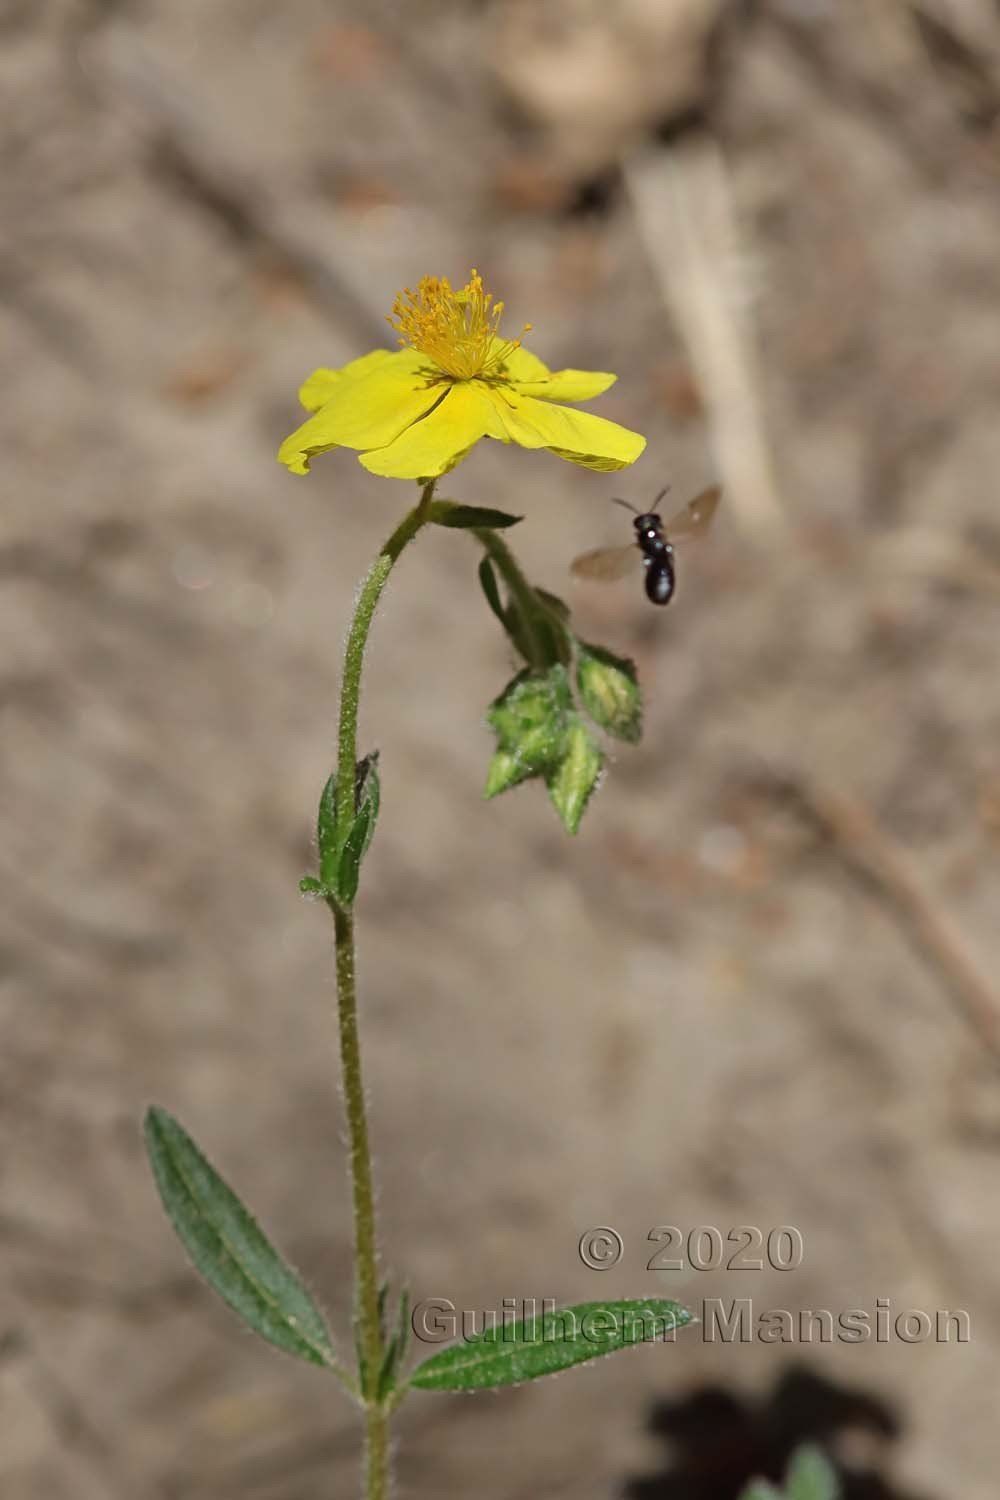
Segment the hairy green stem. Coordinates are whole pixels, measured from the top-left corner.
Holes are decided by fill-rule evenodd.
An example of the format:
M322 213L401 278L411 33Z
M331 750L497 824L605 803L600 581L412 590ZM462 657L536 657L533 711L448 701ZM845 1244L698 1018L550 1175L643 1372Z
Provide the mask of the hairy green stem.
M382 1500L389 1492L389 1444L388 1437L389 1413L386 1406L370 1405L367 1412L366 1441L366 1500Z
M336 844L341 848L349 833L354 817L354 791L357 756L357 726L364 653L375 609L391 570L403 549L427 521L435 483L432 479L424 488L419 503L403 520L384 545L363 584L357 600L346 647L341 690L338 741L336 828Z
M361 1393L366 1405L366 1465L365 1494L368 1500L385 1500L388 1487L388 1413L378 1396L378 1382L384 1355L379 1309L377 1241L373 1178L358 1029L353 911L331 899L329 903L334 916L340 1057L349 1142L349 1160L353 1205L355 1269L355 1307L361 1363ZM336 836L339 847L348 836L354 819L358 713L365 647L377 604L390 572L403 549L427 521L434 485L432 480L424 488L419 503L403 520L381 550L360 591L349 632L341 686L338 744Z

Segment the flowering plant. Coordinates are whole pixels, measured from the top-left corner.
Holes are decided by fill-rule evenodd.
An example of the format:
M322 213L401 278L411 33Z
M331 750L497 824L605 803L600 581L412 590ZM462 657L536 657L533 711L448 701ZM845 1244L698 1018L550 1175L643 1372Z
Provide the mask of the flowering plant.
M348 1138L355 1253L355 1360L350 1367L338 1352L316 1300L180 1124L166 1110L151 1108L146 1119L147 1147L164 1206L199 1271L249 1326L276 1346L328 1370L357 1402L364 1414L367 1500L384 1500L389 1484L389 1419L410 1388L475 1391L528 1380L653 1337L669 1339L691 1316L674 1302L657 1299L587 1303L534 1315L449 1346L407 1370L410 1315L405 1287L390 1307L390 1288L379 1278L372 1165L358 1031L353 918L362 868L380 812L380 773L377 753L358 756L357 723L365 648L378 600L403 549L428 525L468 531L483 551L478 572L484 596L523 665L490 706L486 717L498 742L485 779L488 798L530 779L543 779L566 831L575 834L605 762L601 734L633 743L641 733L641 702L633 664L576 638L564 602L529 583L502 536L520 517L434 496L437 477L452 470L482 437L539 449L594 470L621 469L640 456L645 439L622 426L562 404L596 397L615 381L611 374L568 369L552 372L516 340L499 335L502 302L494 304L476 271L458 292L445 279L427 278L397 298L390 321L400 336L400 351L376 350L338 369L314 370L299 394L310 416L282 444L279 457L294 473L305 474L315 456L340 447L355 448L364 467L386 477L419 480L421 496L383 545L356 598L341 678L337 764L320 797L317 825L318 870L300 881L302 892L327 906L334 923L340 1055Z

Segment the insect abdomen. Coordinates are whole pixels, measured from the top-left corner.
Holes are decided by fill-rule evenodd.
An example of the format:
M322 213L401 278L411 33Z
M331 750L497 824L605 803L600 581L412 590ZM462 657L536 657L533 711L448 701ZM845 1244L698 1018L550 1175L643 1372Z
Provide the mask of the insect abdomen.
M652 603L663 606L669 602L674 592L675 584L675 576L673 564L669 553L665 552L655 557L646 560L645 590L647 597Z
M646 596L651 604L669 604L672 599L675 580L673 573L673 558L665 546L662 552L658 552L650 558L645 558L646 566Z

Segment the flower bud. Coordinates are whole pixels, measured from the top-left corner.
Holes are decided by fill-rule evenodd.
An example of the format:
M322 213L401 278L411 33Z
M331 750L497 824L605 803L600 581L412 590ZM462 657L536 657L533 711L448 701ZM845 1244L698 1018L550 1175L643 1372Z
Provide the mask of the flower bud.
M574 715L570 719L565 739L564 752L559 764L546 778L551 799L567 832L573 835L577 832L587 803L599 780L604 760L603 754L581 719Z
M642 729L642 702L634 665L631 661L616 656L600 647L579 643L577 666L577 684L583 705L594 722L613 736L632 743L639 742Z
M516 755L506 750L498 749L491 760L484 789L484 798L489 799L537 774L521 762Z
M518 674L490 707L486 717L498 738L498 751L514 761L520 773L515 778L506 761L491 770L490 782L499 777L504 783L496 789L501 791L516 781L554 769L561 759L572 700L568 679L564 668L556 663L542 676L526 670Z

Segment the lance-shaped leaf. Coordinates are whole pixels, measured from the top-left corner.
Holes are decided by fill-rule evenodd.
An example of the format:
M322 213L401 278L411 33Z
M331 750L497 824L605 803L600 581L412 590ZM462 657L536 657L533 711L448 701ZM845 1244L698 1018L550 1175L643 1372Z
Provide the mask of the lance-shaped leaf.
M335 889L340 852L336 840L336 802L337 780L335 773L326 780L320 801L317 822L317 841L319 857L320 884L327 889Z
M380 780L378 770L378 752L374 751L357 764L355 779L355 815L353 823L339 855L334 893L337 899L345 905L350 905L356 897L359 881L361 864L372 840L380 804Z
M489 606L518 652L534 671L543 671L557 662L566 665L571 661L573 639L568 627L569 610L556 596L536 588L517 598L510 596L506 605L502 602L493 562L485 556L479 564L479 580Z
M386 1350L380 1375L378 1389L378 1398L383 1401L396 1389L398 1373L405 1357L411 1332L409 1292L403 1287L399 1296L395 1329L386 1344Z
M347 907L356 897L359 882L361 861L370 841L374 821L371 803L365 803L357 814L340 855L334 892L338 900Z
M571 615L569 606L559 597L546 590L536 586L535 593L549 611L556 615L563 625L568 625Z
M345 905L352 904L357 892L361 863L371 843L380 806L380 782L378 770L378 752L374 751L357 763L355 768L354 819L342 846L338 842L337 817L337 776L332 774L325 784L320 803L317 824L320 876L319 880L306 876L300 882L299 889L305 894L331 897Z
M352 1329L359 1376L360 1389L363 1395L370 1394L372 1385L365 1345L365 1336L357 1282L355 1282L354 1293L354 1310L352 1320ZM385 1280L378 1286L377 1301L378 1320L381 1343L384 1349L386 1339L385 1317L390 1288L389 1280Z
M691 1314L674 1301L657 1299L589 1302L561 1309L550 1310L509 1325L502 1325L442 1350L424 1362L409 1376L409 1384L426 1390L465 1391L503 1387L551 1374L594 1358L642 1343L673 1342L675 1330L692 1321Z
M356 764L355 791L355 808L358 815L368 808L367 832L361 850L362 857L366 854L374 832L380 806L380 777L378 767L379 753L376 749Z
M506 618L493 567L488 557L483 557L478 567L478 575L481 586L490 608L502 626L506 630Z
M273 1247L246 1208L218 1174L178 1122L167 1111L153 1107L146 1112L145 1135L148 1154L164 1208L198 1271L248 1326L273 1345L304 1360L341 1372L322 1314L296 1274Z
M572 657L573 639L566 623L567 616L557 607L561 602L555 597L533 587L528 598L510 598L504 614L504 625L512 644L533 670L543 671L557 663L568 665Z
M506 529L519 523L524 518L500 510L457 503L439 499L431 504L429 515L431 521L442 526L461 529Z

